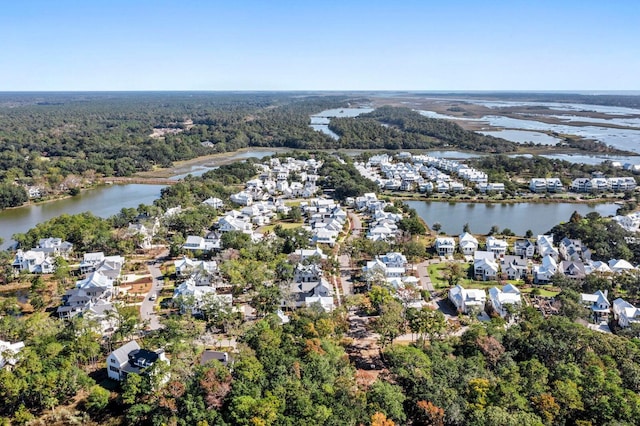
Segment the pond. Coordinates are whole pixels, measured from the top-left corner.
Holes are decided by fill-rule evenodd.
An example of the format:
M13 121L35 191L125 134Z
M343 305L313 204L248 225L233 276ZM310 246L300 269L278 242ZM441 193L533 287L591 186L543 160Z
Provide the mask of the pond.
M509 228L517 235L523 235L530 229L534 235L546 233L557 224L568 221L575 210L583 216L591 212L597 212L603 216L615 215L618 205L610 203L606 204L552 203L468 203L460 202L456 203L442 202L408 201L404 203L414 209L430 228L435 223L440 223L442 231L449 235L461 235L464 225L468 223L470 227L470 232L480 234L487 234L492 226L496 225L501 230Z
M124 185L114 185L102 186L95 189L84 191L76 196L54 201L23 206L18 208L5 210L0 212L0 237L4 242L0 248L6 249L13 243L11 239L13 234L26 232L40 223L63 214L75 214L90 211L95 215L105 218L116 214L123 208L136 207L141 204L152 204L154 200L160 197L160 192L164 185L128 184Z

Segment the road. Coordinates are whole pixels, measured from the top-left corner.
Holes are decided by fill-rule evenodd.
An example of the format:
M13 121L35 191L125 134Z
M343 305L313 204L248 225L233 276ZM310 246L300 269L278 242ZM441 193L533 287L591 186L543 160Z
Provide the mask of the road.
M422 288L428 291L433 295L435 291L428 272L428 266L435 263L439 263L439 259L428 259L416 265L418 276L422 285Z
M165 258L168 254L168 250L162 252L153 260L148 262L147 265L148 270L152 278L152 286L150 291L146 295L140 307L141 318L143 322L148 322L148 328L151 330L156 330L163 327L159 320L159 318L154 309L159 300L152 301L148 298L153 294L159 294L162 289L164 283L163 279L163 275L160 269L161 260Z

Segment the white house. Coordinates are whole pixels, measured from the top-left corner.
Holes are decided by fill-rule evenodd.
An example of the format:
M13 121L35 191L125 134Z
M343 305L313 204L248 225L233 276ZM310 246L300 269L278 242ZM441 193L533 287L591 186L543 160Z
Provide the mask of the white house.
M474 236L467 232L465 232L459 236L459 243L460 251L465 255L473 255L478 247L478 240Z
M20 341L15 343L11 343L6 341L0 340L0 369L4 368L8 364L13 367L17 362L17 355L25 346L24 342Z
M635 307L628 302L621 298L613 300L612 309L614 317L618 322L619 326L623 328L628 327L632 324L636 323L640 323L640 309Z
M68 258L73 249L73 244L67 241L64 241L60 238L55 238L52 237L48 238L44 238L39 240L38 246L36 250L51 254L53 256L60 256L66 259Z
M145 349L141 349L136 341L131 341L110 353L106 361L107 365L108 377L114 380L121 381L125 379L128 374L141 374L146 368L150 367L156 362L161 361L169 363L162 349L153 352Z
M248 206L252 204L254 200L254 198L252 194L246 191L241 191L241 192L233 194L230 196L230 200L235 203L241 205Z
M202 308L205 303L216 303L223 306L232 307L233 297L231 294L217 294L215 288L210 286L198 286L192 276L175 288L173 297L176 301L182 298L184 303L180 307L183 313L188 304L191 308L191 315L198 315L202 313Z
M547 256L548 255L554 258L557 262L559 258L559 252L557 248L553 244L553 235L538 235L537 240L537 250L541 257Z
M607 298L607 289L603 292L599 290L592 294L580 294L581 302L591 310L594 318L595 322L599 322L607 319L610 311L611 305Z
M623 259L611 259L608 263L609 268L610 268L613 273L621 273L630 271L635 269L633 265L632 265L627 261Z
M498 264L495 261L495 256L493 252L483 251L476 251L474 255L474 274L475 278L484 281L494 280L497 279L499 268Z
M539 283L545 283L549 282L558 270L557 261L550 255L546 255L542 260L542 264L534 266L533 271L534 278L534 282Z
M75 288L67 291L63 297L63 305L57 308L57 312L60 318L69 319L86 311L94 304L101 300L110 301L113 296L114 292L113 280L98 271L94 271L85 278L77 281Z
M25 271L29 273L42 273L47 274L55 272L55 260L45 253L41 251L29 250L25 252L19 249L16 253L12 264L14 271L19 272Z
M486 245L487 251L493 252L497 256L495 257L500 257L505 255L508 247L507 241L493 237L494 236L489 236L486 240Z
M437 237L435 244L436 251L439 256L450 256L454 254L455 248L455 240L450 237Z
M215 197L210 197L202 202L202 203L211 207L215 209L220 209L224 206L224 202L220 199Z
M473 309L483 310L486 302L486 294L484 290L478 289L464 289L462 286L458 285L451 288L448 293L449 299L454 305L458 312L467 314Z
M208 274L213 274L218 271L217 262L213 261L193 260L185 256L181 259L174 261L175 270L178 277L186 277L190 275L195 272L200 272Z
M501 317L505 318L508 314L509 309L506 306L519 307L521 304L521 294L518 288L511 284L507 284L501 289L494 287L489 290L490 301L493 308Z

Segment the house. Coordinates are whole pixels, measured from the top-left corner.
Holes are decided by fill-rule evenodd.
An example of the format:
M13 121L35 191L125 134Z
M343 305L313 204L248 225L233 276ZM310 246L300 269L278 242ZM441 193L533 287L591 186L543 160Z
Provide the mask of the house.
M237 217L231 214L228 214L218 220L218 227L220 232L226 232L237 231L247 233L251 233L253 227L250 222L241 217Z
M107 365L108 377L114 380L121 381L125 379L128 374L140 374L153 365L158 361L169 362L165 355L164 350L150 351L145 349L141 349L136 341L131 341L110 353L106 361Z
M473 255L478 247L478 240L474 236L467 232L465 232L459 236L459 243L460 251L465 255Z
M532 192L560 192L564 190L564 186L563 185L559 178L532 178L529 183L529 187Z
M228 307L232 307L233 297L231 294L217 294L215 287L197 285L194 277L190 277L175 288L173 296L174 300L180 300L180 309L182 314L190 306L192 315L198 315L202 314L202 307L207 303L215 303Z
M218 250L221 248L221 242L219 238L206 238L198 236L189 235L186 240L182 247L184 250L195 251L199 251L206 252Z
M312 238L312 242L316 244L326 244L332 247L335 245L339 232L329 230L328 229L321 228L315 232Z
M95 302L89 302L85 311L81 313L82 317L86 319L91 323L95 324L95 331L101 335L109 334L114 331L117 326L118 321L117 317L113 315L116 311L112 303L104 299L100 299Z
M7 364L10 366L14 366L17 362L17 355L25 346L24 342L20 341L15 343L11 343L6 341L0 340L0 369L4 368Z
M476 251L474 255L474 275L475 279L485 281L493 280L497 279L497 276L499 269L498 265L495 261L495 256L493 252L483 251Z
M138 236L138 246L142 249L147 249L151 248L152 243L153 233L144 224L138 223L130 223L127 229L127 236Z
M373 261L369 261L363 268L363 274L367 281L373 281L377 277L387 280L393 278L400 278L405 275L406 270L404 266L406 262L402 263L402 261L385 263L384 257L377 257Z
M607 263L600 261L589 261L584 264L586 274L594 273L595 272L603 274L611 274L612 272Z
M252 194L246 191L241 191L241 192L233 194L230 196L230 200L235 203L241 205L247 206L251 205L254 201L254 198Z
M533 270L534 280L535 283L545 283L549 282L558 270L557 261L550 255L546 255L542 260L542 264L534 266Z
M586 294L582 293L580 296L582 303L592 311L594 322L599 323L599 322L607 319L610 311L611 305L607 298L607 289L603 292L599 290L592 294Z
M220 199L215 197L210 197L202 202L202 203L211 207L215 209L220 209L224 206L224 202Z
M66 292L62 299L64 304L57 308L57 313L60 318L69 319L73 317L84 313L100 300L110 301L113 296L114 292L113 280L96 270L87 276L87 277L76 282L76 287Z
M213 274L218 271L217 262L211 261L193 260L185 256L183 258L178 260L174 261L174 265L177 277L186 277L196 272L199 272L207 274Z
M489 296L491 305L494 311L504 318L508 315L510 310L509 306L516 308L521 305L521 294L518 288L511 284L507 284L502 289L494 287L489 290Z
M448 296L450 300L456 308L458 312L466 314L473 310L483 311L486 301L486 294L484 290L476 289L464 289L462 286L458 285L449 290Z
M611 259L608 263L609 268L610 268L613 273L621 273L630 271L636 269L629 262L623 259Z
M547 256L548 255L554 258L555 261L558 261L559 257L559 252L557 248L553 244L553 235L538 235L536 245L537 243L537 250L541 257Z
M46 253L41 251L29 250L25 252L20 249L16 251L12 266L16 273L25 272L36 274L41 274L39 273L47 274L55 272L55 260Z
M487 251L493 252L496 256L496 257L500 257L505 255L508 247L507 241L493 237L494 236L489 236L486 240L486 247Z
M529 271L528 260L524 256L506 255L501 259L501 269L502 273L506 275L507 279L511 280L522 279L527 275Z
M450 237L436 237L435 247L436 251L439 256L450 256L454 254L455 248L455 240Z
M293 281L290 286L289 293L281 303L281 307L294 307L296 308L304 306L307 302L307 298L314 297L324 297L333 298L333 289L331 285L323 276L323 272L319 265L315 264L310 264L306 265L302 263L298 263L295 268Z
M535 253L535 244L527 239L519 239L514 242L514 254L518 256L523 256L527 258L532 258Z
M620 327L625 328L630 326L635 323L635 324L640 323L640 309L635 307L628 302L621 298L613 300L612 307L613 314L615 320L617 320Z
M38 247L33 250L42 251L48 253L53 257L60 256L67 260L73 249L73 244L67 241L64 241L60 238L51 238L46 238L40 239L38 243Z
M567 277L577 279L583 279L587 276L587 271L584 264L580 261L571 261L565 260L560 262L559 267L559 272Z
M305 297L304 305L307 307L311 307L315 305L320 306L324 312L332 312L335 308L333 297L325 296L312 296L308 297Z
M103 274L114 280L118 278L124 265L125 259L121 256L117 255L109 256L105 256L103 252L96 252L94 253L85 253L82 261L80 265L80 273L85 274L90 273L95 271L99 271Z
M312 258L317 258L322 260L326 260L327 256L318 245L313 249L303 249L301 248L294 252L293 254L298 256L300 263L307 259Z
M99 264L103 261L105 257L103 252L92 252L83 254L83 259L80 265L80 273L85 274L94 271Z
M230 356L228 352L216 351L207 349L200 355L200 365L205 365L213 361L218 361L224 366L226 366L234 361Z
M564 260L571 261L578 261L582 260L583 252L583 245L581 241L582 240L570 239L566 237L559 242L558 249L560 255Z

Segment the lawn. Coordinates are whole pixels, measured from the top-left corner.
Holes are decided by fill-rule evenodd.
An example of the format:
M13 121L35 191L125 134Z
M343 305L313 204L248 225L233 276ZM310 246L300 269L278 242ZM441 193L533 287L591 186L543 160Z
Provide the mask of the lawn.
M447 281L444 277L444 273L448 266L448 263L433 264L428 266L428 273L435 289L439 290L444 289L448 289L449 285ZM551 285L544 285L523 287L523 280L509 280L503 283L511 283L520 289L522 293L529 294L536 288L539 295L545 297L556 297L560 292L558 288ZM500 284L496 281L478 281L467 278L463 278L459 280L459 284L465 288L474 289L483 289L487 290L493 287L500 287L505 284ZM472 265L463 264L464 267L472 268Z
M279 222L272 224L263 226L259 228L259 232L260 232L264 234L273 232L275 226L279 225L284 229L291 229L303 226L303 223L299 222L298 223L284 222Z

